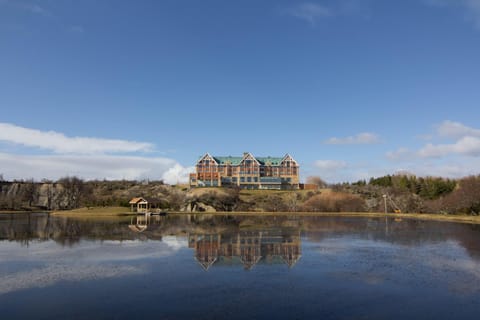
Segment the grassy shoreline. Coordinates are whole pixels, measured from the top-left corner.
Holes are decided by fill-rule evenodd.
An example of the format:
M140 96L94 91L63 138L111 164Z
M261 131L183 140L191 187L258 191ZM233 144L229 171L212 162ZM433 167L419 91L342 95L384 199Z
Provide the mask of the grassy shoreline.
M84 217L89 216L87 217L121 216L130 215L136 213L131 213L129 208L123 207L85 207L76 209L68 210L62 210L54 211L50 212L51 215L56 216L79 217Z
M0 214L19 214L36 213L50 213L50 211L46 210L0 210Z
M388 213L356 212L203 212L197 212L193 213L189 212L169 212L169 214L179 215L192 214L219 215L233 215L256 216L290 216L294 215L299 216L316 216L363 217L389 217L393 218L425 220L463 223L480 224L480 216L458 215L431 214L425 213ZM117 216L135 215L136 213L129 212L129 208L121 207L94 207L92 208L81 208L72 210L56 211L51 212L51 214L56 216L79 217L94 217Z

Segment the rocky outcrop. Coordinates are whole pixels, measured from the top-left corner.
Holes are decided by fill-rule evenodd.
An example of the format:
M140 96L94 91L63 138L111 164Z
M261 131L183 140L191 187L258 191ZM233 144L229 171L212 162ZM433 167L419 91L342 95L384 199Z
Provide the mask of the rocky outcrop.
M217 211L213 206L207 205L201 202L191 201L186 206L181 209L182 212L215 212Z
M156 182L142 183L134 181L86 181L73 177L68 177L62 179L57 182L40 182L26 181L12 182L0 181L0 210L54 210L71 209L88 206L129 206L128 201L134 197L151 197L162 200L162 209L178 210L185 206L185 200L186 190ZM211 210L200 206L194 210Z
M64 195L64 189L62 185L55 183L15 182L0 182L0 209L7 209L16 210L32 208L38 209L51 210L59 209L67 205Z

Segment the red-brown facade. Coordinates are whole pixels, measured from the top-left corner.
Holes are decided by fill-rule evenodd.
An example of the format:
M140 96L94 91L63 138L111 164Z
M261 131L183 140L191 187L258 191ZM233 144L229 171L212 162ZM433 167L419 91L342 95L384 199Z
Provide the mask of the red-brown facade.
M207 153L199 159L196 165L196 172L190 175L190 186L195 187L211 187L234 186L249 189L299 189L299 165L290 155L286 154L283 158L275 157L254 157L251 153L245 152L242 157L229 157L212 156Z

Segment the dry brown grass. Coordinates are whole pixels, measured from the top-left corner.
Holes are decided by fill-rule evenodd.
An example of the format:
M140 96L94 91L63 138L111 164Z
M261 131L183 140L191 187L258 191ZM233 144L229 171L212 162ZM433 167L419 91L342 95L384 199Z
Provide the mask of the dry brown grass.
M128 208L124 207L85 207L71 210L67 210L55 211L51 212L52 215L63 216L73 216L71 217L80 216L118 216L132 214Z
M313 196L306 201L303 205L304 210L307 211L334 212L365 211L364 206L364 200L360 196L342 192L323 192Z
M255 216L280 216L285 215L290 216L294 215L301 216L336 216L340 217L344 216L353 217L386 217L408 219L427 220L451 222L461 223L480 224L480 216L456 215L432 214L406 213L390 213L386 214L382 213L360 212L214 212L207 215L232 215ZM72 210L58 211L52 212L52 215L74 217L100 217L112 217L130 214L129 209L124 207L97 207L93 208L83 208ZM168 214L180 215L191 214L193 213L177 212L172 212Z
M428 220L446 222L480 224L480 216L455 215L408 213L388 213L356 212L214 212L205 214L212 215L223 215L221 216L230 215L253 216L313 216L344 217L374 217L378 218L385 217L405 219ZM169 214L178 214L180 215L189 214L193 213L177 212L172 212ZM200 215L204 215L204 213L195 213Z

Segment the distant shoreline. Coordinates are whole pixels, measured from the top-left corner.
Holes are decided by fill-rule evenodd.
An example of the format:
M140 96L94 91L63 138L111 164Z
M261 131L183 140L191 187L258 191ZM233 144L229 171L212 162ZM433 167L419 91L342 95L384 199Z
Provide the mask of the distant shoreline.
M180 212L177 211L168 213L174 215L223 215L262 216L321 216L332 217L336 216L341 217L373 217L380 218L384 217L404 219L412 219L451 222L476 224L480 224L480 216L456 215L433 214L427 213L388 213L356 212L229 212L225 211L209 212ZM137 215L137 213L129 211L129 208L123 207L92 207L90 208L82 208L70 210L56 211L49 212L47 211L0 211L0 214L20 214L44 212L49 213L53 216L76 217L107 217Z

